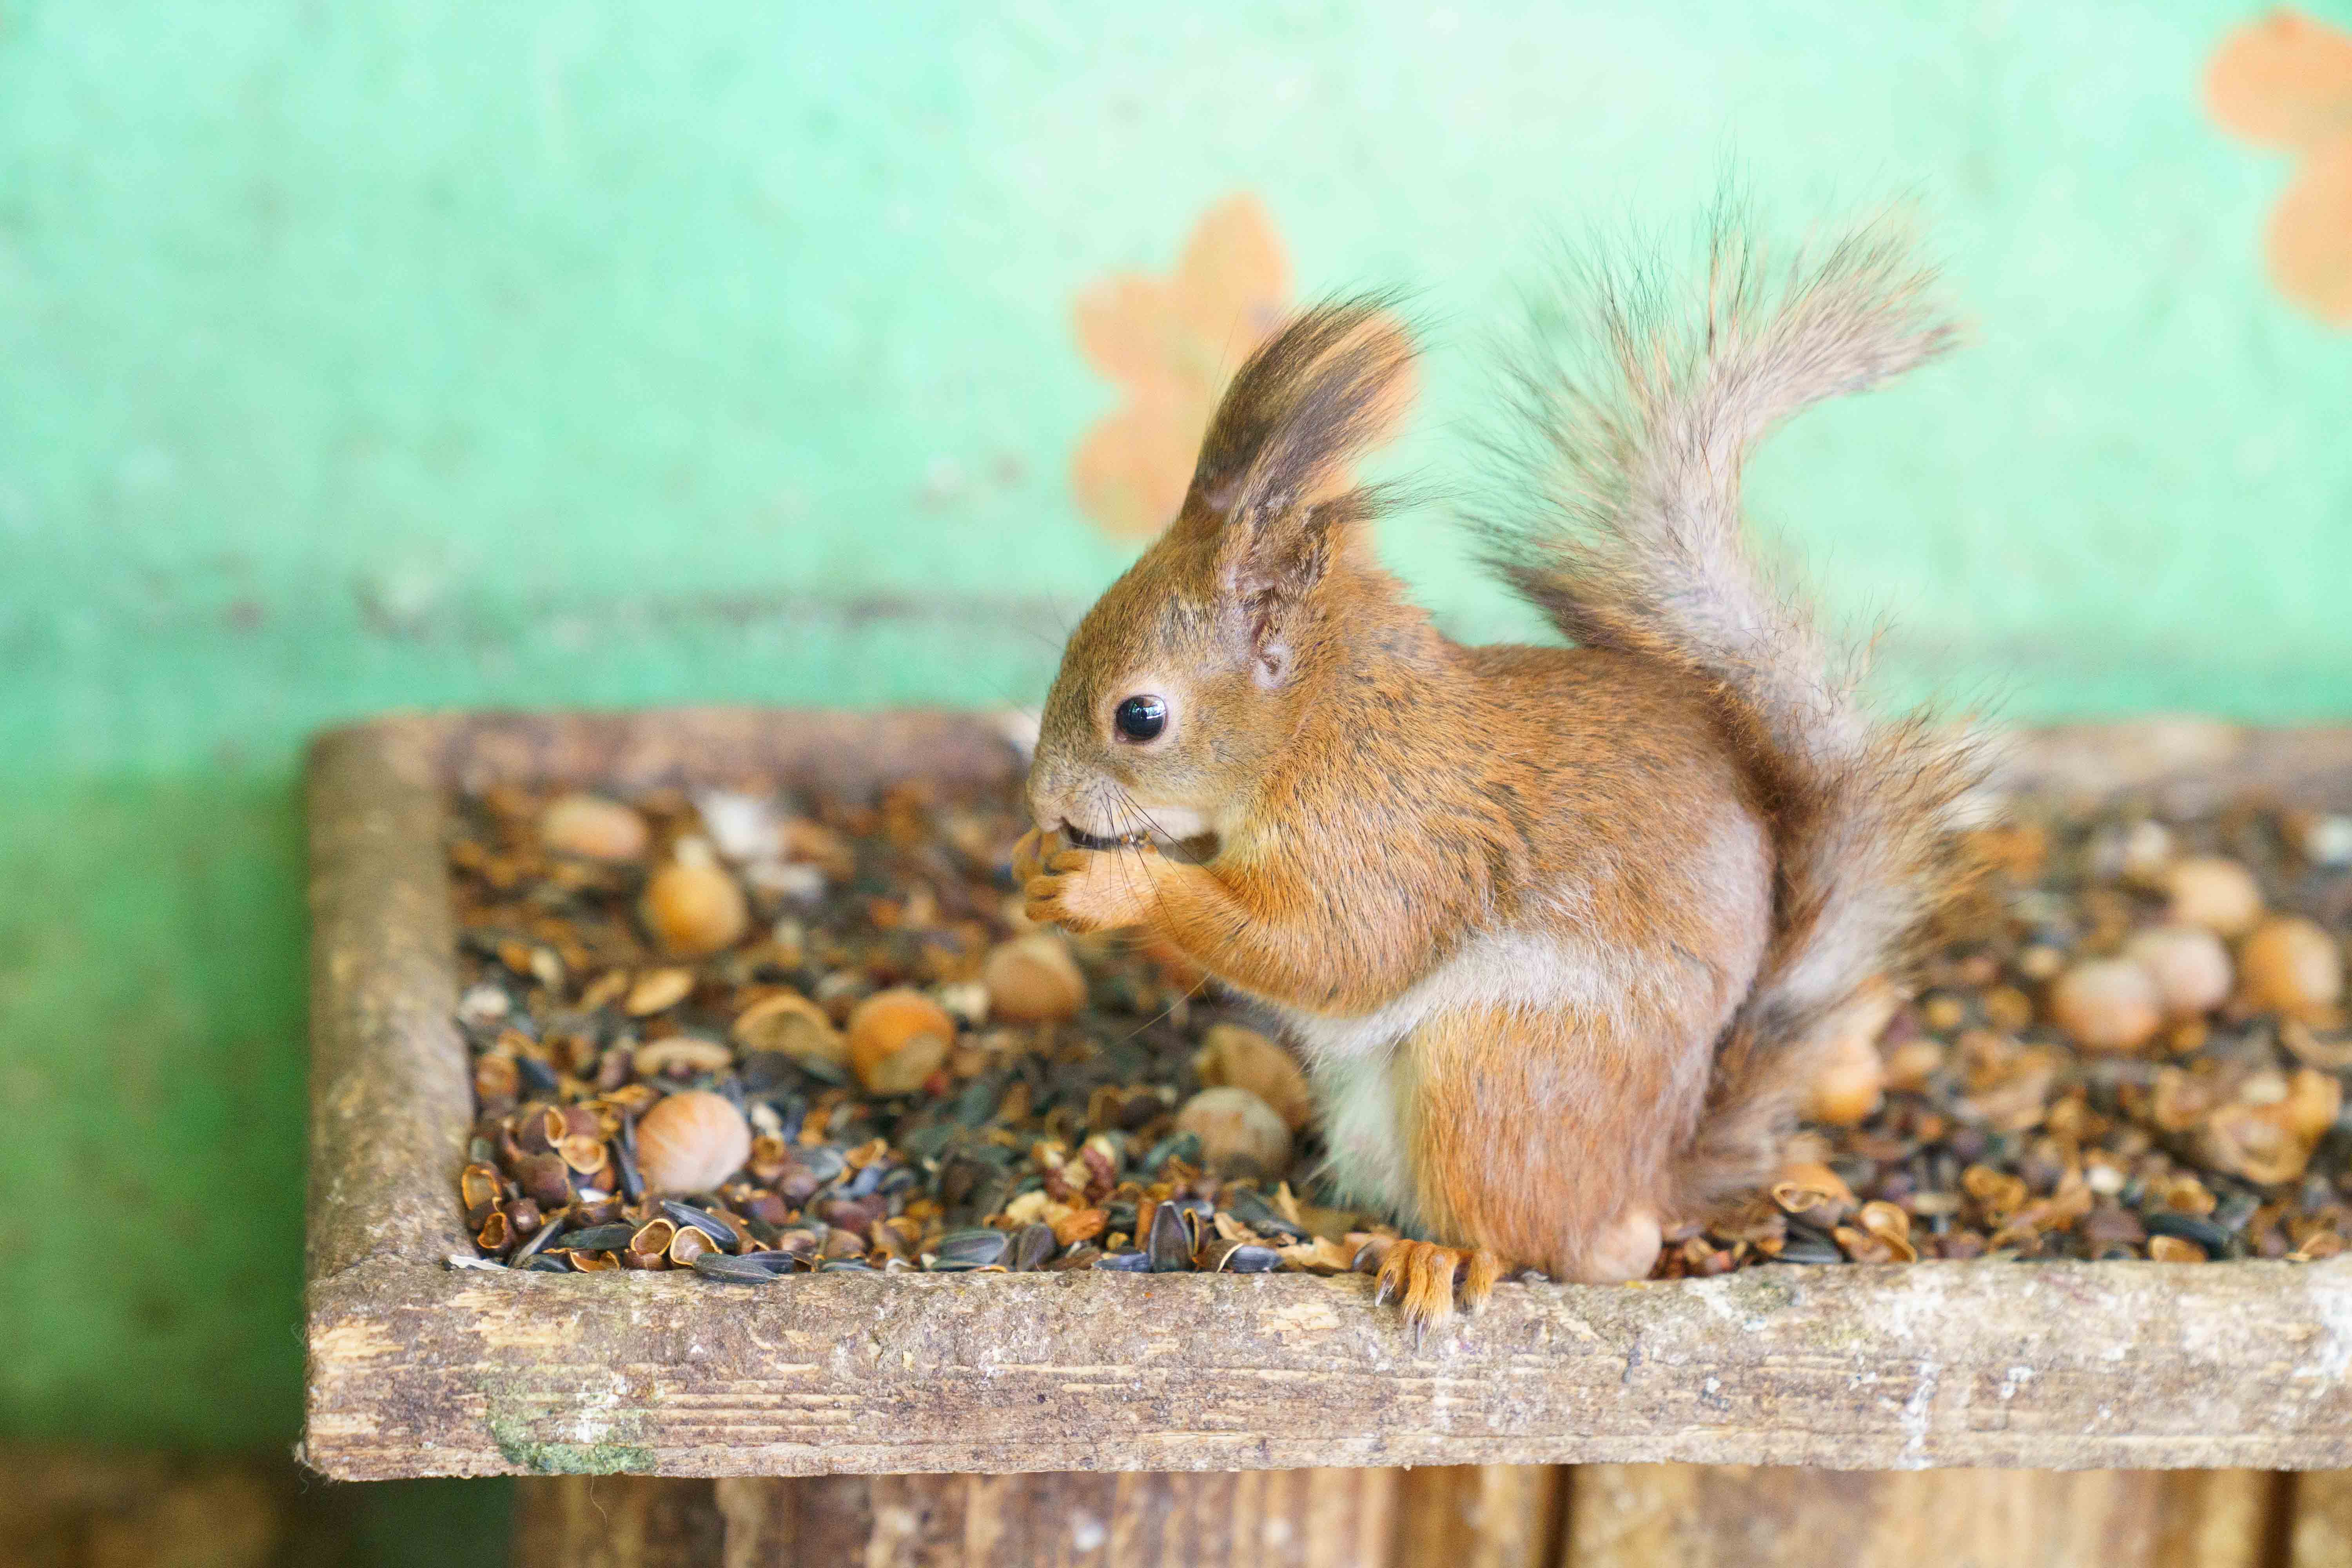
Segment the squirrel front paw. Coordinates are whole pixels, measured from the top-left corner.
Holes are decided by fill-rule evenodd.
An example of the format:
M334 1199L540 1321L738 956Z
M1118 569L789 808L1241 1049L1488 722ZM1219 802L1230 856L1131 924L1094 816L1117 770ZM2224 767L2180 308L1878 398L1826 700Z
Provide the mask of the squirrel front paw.
M1024 888L1026 917L1034 922L1058 925L1075 934L1140 924L1152 907L1155 849L1139 844L1114 850L1065 849L1045 858L1041 874L1029 880Z
M1025 889L1028 883L1042 875L1044 859L1054 845L1059 842L1059 835L1033 827L1023 834L1011 851L1010 868L1014 881Z

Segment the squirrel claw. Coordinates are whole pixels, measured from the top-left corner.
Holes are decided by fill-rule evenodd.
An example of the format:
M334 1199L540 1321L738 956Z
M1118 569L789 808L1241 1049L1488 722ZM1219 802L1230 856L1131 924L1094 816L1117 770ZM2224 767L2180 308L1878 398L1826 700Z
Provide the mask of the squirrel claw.
M1383 1304L1392 1292L1398 1296L1402 1315L1414 1334L1417 1346L1429 1328L1443 1325L1455 1314L1457 1280L1462 1309L1473 1313L1484 1307L1501 1272L1501 1261L1491 1252L1401 1239L1389 1246L1380 1263L1373 1304Z
M1010 857L1011 874L1014 882L1024 888L1041 874L1048 837L1042 829L1032 827L1015 844Z

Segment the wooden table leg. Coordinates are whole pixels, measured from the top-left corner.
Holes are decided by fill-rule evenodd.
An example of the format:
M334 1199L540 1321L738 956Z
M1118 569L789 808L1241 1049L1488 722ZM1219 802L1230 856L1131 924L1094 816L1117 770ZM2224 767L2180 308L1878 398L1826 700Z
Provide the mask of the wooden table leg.
M2287 1478L2252 1471L1996 1471L1840 1472L1793 1468L1648 1465L1581 1467L1573 1472L1565 1568L1801 1568L1831 1563L1851 1568L2273 1568L2287 1503Z
M1471 1467L1419 1470L1344 1469L1146 1474L945 1475L675 1481L630 1478L548 1478L521 1482L515 1561L525 1568L666 1568L692 1562L732 1568L1385 1568L1429 1562L1451 1568L1550 1568L1563 1473L1551 1468Z
M2040 1472L1968 1470L1883 1473L1662 1465L1560 1468L1494 1467L1164 1474L937 1475L702 1481L561 1477L521 1483L516 1561L529 1568L660 1568L712 1563L726 1568L2331 1568L2352 1561L2352 1477L2238 1471Z
M2286 1560L2292 1568L2334 1568L2352 1563L2352 1470L2301 1473L2293 1479L2293 1515Z

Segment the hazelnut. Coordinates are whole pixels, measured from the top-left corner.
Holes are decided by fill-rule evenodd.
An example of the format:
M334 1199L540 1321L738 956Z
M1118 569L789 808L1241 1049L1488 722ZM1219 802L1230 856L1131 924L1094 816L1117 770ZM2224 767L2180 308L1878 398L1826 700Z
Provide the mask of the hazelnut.
M1805 1114L1811 1119L1834 1125L1856 1125L1867 1118L1882 1102L1885 1069L1876 1044L1903 1005L1899 993L1883 978L1874 977L1827 1023L1824 1057L1811 1089Z
M750 910L743 892L701 839L688 838L679 842L676 858L650 879L640 909L649 931L665 950L678 956L699 957L718 952L739 942L750 924Z
M2166 1016L2177 1021L2195 1017L2221 1005L2228 997L2233 980L2231 960L2221 939L2208 929L2192 925L2165 925L2138 932L2126 942L2123 954L2141 966L2154 984Z
M2124 880L2137 887L2153 889L2160 889L2173 862L2175 848L2172 834L2162 823L2150 819L2140 819L2125 829L2116 846L2117 870Z
M2306 1021L2325 1016L2343 995L2343 955L2333 937L2322 927L2303 917L2281 916L2263 921L2245 941L2241 952L2244 999L2252 1005Z
M1193 1062L1198 1080L1204 1088L1229 1086L1247 1090L1273 1109L1293 1133L1302 1129L1314 1118L1313 1101L1305 1075L1293 1055L1263 1035L1238 1026L1224 1024L1208 1028Z
M2127 958L2079 961L2061 975L2050 990L2049 1005L2053 1023L2074 1043L2086 1050L2127 1051L2137 1049L2156 1035L2162 1022L2162 1002L2157 984L2142 965Z
M712 1191L741 1167L751 1152L751 1131L743 1115L731 1101L714 1092L692 1091L669 1096L652 1107L635 1126L637 1164L648 1191L662 1195L683 1195Z
M650 832L643 816L632 807L596 795L576 792L559 796L542 812L538 828L542 845L550 851L606 861L629 861L643 858L650 843Z
M2174 921L2205 928L2227 938L2244 934L2261 917L2264 905L2260 888L2251 871L2240 862L2222 857L2202 856L2183 858L2174 863L2165 874L2164 886L2170 901L2170 917Z
M1202 1089L1187 1101L1175 1119L1174 1131L1193 1133L1200 1141L1203 1168L1214 1174L1231 1176L1271 1176L1287 1167L1291 1151L1290 1131L1281 1116L1261 1098L1239 1087L1221 1086Z
M919 991L902 988L878 993L861 1001L850 1015L846 1030L850 1064L864 1088L875 1094L903 1094L914 1091L945 1063L956 1033L953 1019L939 1004Z
M1020 1024L1058 1021L1076 1014L1087 999L1087 980L1058 933L1040 931L1013 938L997 945L988 955L982 973L992 1016L1006 1022Z
M1885 1086L1901 1090L1916 1091L1924 1088L1930 1078L1945 1066L1946 1048L1941 1043L1926 1037L1915 1037L1895 1047L1885 1058Z
M1852 1126L1863 1122L1881 1104L1885 1074L1884 1064L1873 1041L1856 1032L1841 1033L1811 1083L1803 1113L1808 1119L1832 1125Z
M2293 1135L2314 1144L2332 1128L2342 1110L2343 1090L2340 1080L2331 1074L2306 1068L2295 1071L2277 1113L2280 1123Z

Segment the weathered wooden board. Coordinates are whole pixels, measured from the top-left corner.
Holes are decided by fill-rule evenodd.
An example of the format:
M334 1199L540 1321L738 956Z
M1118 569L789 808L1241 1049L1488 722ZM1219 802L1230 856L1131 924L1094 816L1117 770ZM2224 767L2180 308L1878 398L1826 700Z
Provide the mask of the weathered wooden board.
M428 1265L364 1263L314 1290L309 1463L339 1477L574 1469L717 1476L950 1470L1154 1469L1662 1459L1864 1468L2332 1467L2352 1465L2352 1263L2187 1268L2151 1264L1777 1268L1647 1289L1506 1286L1486 1313L1416 1347L1359 1277L813 1276L739 1290L681 1276L454 1275Z
M807 1277L750 1291L665 1274L575 1276L451 1273L440 1260L465 1246L452 1184L467 1121L464 1054L448 1017L455 985L437 793L452 779L596 779L622 788L766 772L857 779L1007 773L1015 760L985 723L968 718L704 714L394 721L326 738L311 763L315 1053L307 1462L339 1478L591 1469L713 1476L935 1471L1148 1470L1662 1460L1868 1468L2337 1467L2352 1464L2352 1258L2317 1266L2000 1265L1789 1268L1641 1288L1505 1287L1487 1313L1415 1347L1357 1279L1169 1276ZM2290 799L2347 787L2352 738L2336 731L2263 736L2186 724L2042 741L2020 765L2039 781L2091 793L2118 784L2163 795L2258 787Z

